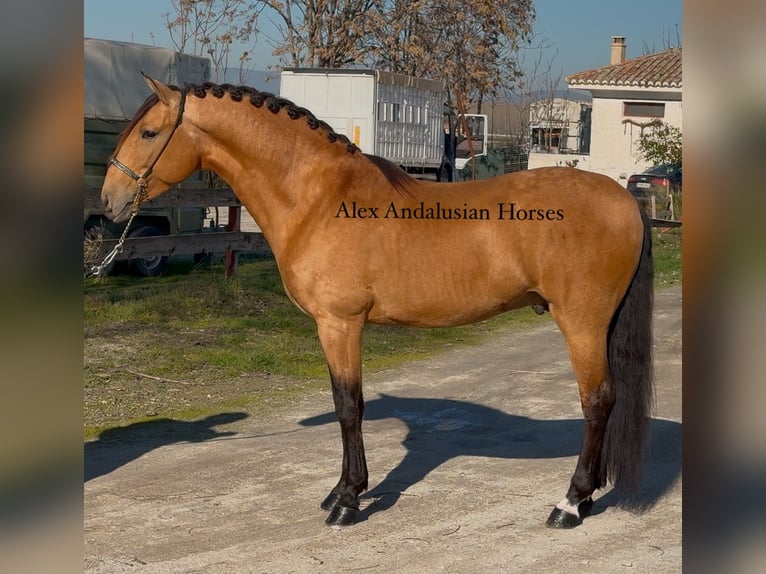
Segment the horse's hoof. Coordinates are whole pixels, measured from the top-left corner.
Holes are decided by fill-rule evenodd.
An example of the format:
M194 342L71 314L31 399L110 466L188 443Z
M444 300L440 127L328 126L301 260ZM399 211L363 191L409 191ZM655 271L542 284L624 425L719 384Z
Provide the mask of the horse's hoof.
M333 507L330 513L324 522L331 526L348 526L356 523L359 513L359 509L357 508L347 507L338 505Z
M333 509L337 504L340 500L341 496L338 492L330 492L320 505L320 508L325 511L329 511Z
M582 522L581 518L576 515L555 507L549 516L546 522L546 526L553 528L566 529L571 529L581 524Z

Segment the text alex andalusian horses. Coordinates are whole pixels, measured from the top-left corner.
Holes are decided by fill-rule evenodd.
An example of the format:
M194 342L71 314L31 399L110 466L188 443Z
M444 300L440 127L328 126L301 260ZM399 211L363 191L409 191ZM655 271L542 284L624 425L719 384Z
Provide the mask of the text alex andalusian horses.
M573 527L592 507L592 493L610 481L630 490L638 485L652 398L651 314L653 298L650 227L634 199L620 185L605 176L569 168L541 168L476 182L438 183L416 181L384 159L367 155L308 111L281 98L244 87L208 84L180 89L146 78L152 92L122 136L102 188L104 210L117 222L129 219L137 193L153 199L199 168L213 170L226 180L261 228L275 256L286 291L298 308L315 319L330 373L335 407L341 427L343 454L341 478L322 503L331 525L354 524L359 514L358 496L369 486L362 432L363 402L360 339L365 322L422 326L451 326L478 321L507 310L529 305L549 310L566 339L586 424L580 456L568 490L547 519L551 527Z

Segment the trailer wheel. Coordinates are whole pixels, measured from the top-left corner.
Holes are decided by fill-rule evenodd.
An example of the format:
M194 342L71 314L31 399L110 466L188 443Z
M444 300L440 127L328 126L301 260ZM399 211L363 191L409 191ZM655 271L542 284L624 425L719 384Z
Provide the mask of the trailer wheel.
M168 256L157 256L156 257L129 259L129 265L132 271L143 276L157 276L163 273L167 266ZM167 235L163 230L151 225L146 225L129 232L128 237L134 238L137 237L149 237Z

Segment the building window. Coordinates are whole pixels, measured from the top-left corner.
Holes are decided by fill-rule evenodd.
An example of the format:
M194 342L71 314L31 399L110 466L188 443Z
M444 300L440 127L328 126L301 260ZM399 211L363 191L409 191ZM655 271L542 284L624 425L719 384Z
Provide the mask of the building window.
M660 118L664 117L665 107L664 103L631 102L630 102L624 102L623 115L627 117L641 117Z

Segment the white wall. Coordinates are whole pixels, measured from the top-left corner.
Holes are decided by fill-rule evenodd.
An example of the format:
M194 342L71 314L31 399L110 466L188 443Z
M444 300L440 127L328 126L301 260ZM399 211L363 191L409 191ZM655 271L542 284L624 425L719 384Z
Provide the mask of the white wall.
M640 117L626 118L623 114L623 102L659 101L639 98L600 98L594 92L592 117L590 159L590 170L610 176L625 186L629 176L651 166L638 158L636 144L641 130L640 126L622 122L626 119L631 119L639 123L645 123L652 118ZM665 115L661 120L671 125L681 128L681 118L682 102L663 100L665 104Z

